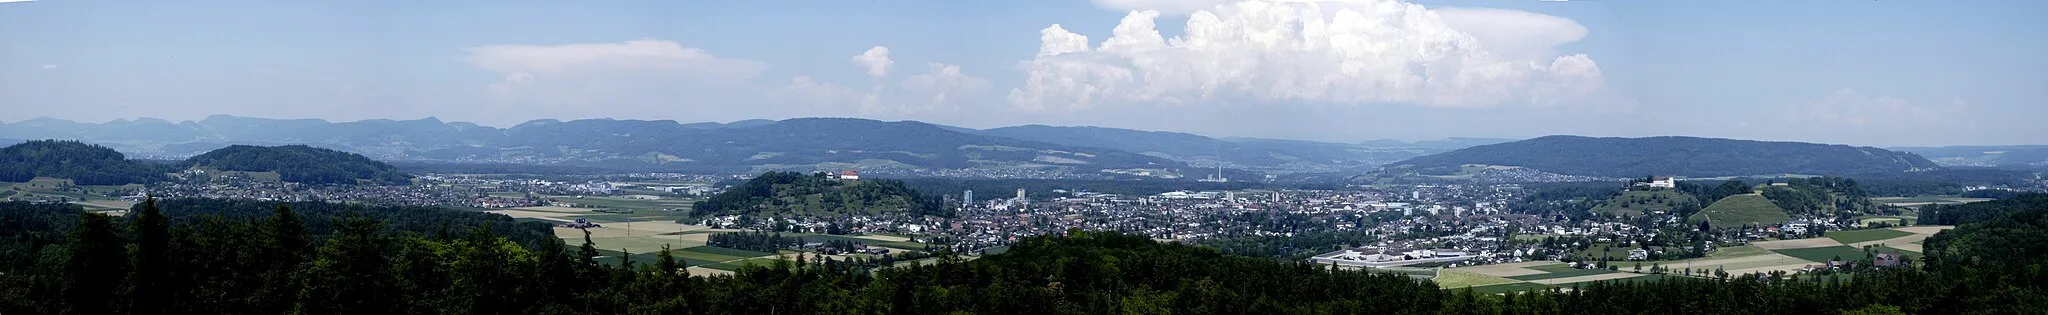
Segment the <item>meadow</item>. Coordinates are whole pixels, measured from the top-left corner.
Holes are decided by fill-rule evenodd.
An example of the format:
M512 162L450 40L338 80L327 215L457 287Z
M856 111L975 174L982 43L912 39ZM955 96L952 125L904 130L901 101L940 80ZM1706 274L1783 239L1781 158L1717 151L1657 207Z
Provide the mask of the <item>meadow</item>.
M1717 228L1730 227L1737 227L1747 224L1759 224L1763 225L1780 224L1788 222L1791 218L1784 210L1763 196L1754 194L1727 196L1688 218L1688 222L1709 221L1712 226Z
M1890 239L1912 235L1912 233L1889 229L1867 229L1865 230L1857 230L1829 231L1825 233L1826 237L1837 241L1844 244L1851 244L1863 242Z

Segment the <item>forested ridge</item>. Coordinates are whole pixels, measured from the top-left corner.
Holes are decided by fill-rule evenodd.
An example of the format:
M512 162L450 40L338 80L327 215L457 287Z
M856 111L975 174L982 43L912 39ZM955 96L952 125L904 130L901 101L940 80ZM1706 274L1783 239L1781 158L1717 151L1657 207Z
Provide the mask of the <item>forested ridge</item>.
M121 153L106 147L76 141L54 140L35 140L0 148L0 182L26 182L36 177L49 177L71 179L77 185L120 185L136 183L153 183L167 178L168 167L136 161L129 160Z
M269 147L242 145L232 145L187 159L183 164L188 167L203 167L229 171L266 172L277 172L282 181L315 184L357 184L362 180L377 184L408 184L410 177L391 165L356 154L329 149L298 145Z
M906 187L901 181L881 179L847 180L833 179L824 173L766 172L711 197L695 203L692 214L698 216L745 215L760 216L832 216L860 213L872 214L884 212L908 211L913 214L951 216L941 196L924 194Z
M1937 165L1917 155L1875 148L1790 142L1775 142L1687 137L1604 138L1572 136L1547 136L1526 140L1473 147L1415 158L1390 165L1390 169L1408 168L1430 173L1454 171L1464 164L1478 164L1520 166L1560 174L1628 178L1648 174L1702 177L1778 174L1818 174L1839 175L1894 174L1912 170L1939 169Z

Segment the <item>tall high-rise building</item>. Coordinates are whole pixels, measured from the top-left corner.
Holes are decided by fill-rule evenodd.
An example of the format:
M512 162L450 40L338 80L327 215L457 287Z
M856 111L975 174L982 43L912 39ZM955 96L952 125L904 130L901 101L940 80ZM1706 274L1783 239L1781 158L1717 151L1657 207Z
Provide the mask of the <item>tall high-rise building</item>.
M1026 198L1026 190L1022 188L1018 188L1016 192L1016 196L1015 198L1020 201L1028 200Z
M974 202L974 192L971 190L965 190L963 193L963 205L972 205Z

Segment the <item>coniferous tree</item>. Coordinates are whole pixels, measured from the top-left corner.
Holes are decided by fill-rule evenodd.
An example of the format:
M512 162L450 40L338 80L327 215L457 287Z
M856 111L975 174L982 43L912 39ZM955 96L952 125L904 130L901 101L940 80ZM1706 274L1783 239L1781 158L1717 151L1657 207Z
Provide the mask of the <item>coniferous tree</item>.
M170 267L175 266L169 257L171 232L168 222L152 197L137 206L137 212L132 224L133 241L131 273L128 278L128 296L134 304L131 312L138 314L159 314L165 311L174 295L183 292L170 284L172 277Z
M393 242L385 233L383 222L359 216L349 216L338 225L336 235L320 248L318 256L307 271L297 309L300 314L382 314L395 313L400 301L395 293L398 286L389 268Z
M129 266L124 247L111 218L102 214L81 212L76 226L71 233L66 248L63 288L64 288L68 314L113 314L123 311L119 289Z

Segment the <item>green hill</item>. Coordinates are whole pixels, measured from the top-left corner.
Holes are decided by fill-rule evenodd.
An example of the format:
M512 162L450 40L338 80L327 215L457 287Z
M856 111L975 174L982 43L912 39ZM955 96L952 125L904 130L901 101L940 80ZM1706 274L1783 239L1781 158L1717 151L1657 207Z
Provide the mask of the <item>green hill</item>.
M328 149L299 145L268 147L244 145L232 145L187 159L183 165L187 167L199 167L230 171L259 172L276 172L282 181L312 184L406 184L411 178L391 165L356 154Z
M1718 228L1738 227L1746 224L1760 224L1764 225L1781 224L1787 222L1791 219L1784 209L1779 207L1763 196L1755 194L1745 194L1726 197L1712 204L1698 213L1688 217L1688 222L1698 222L1702 220L1710 220L1711 227Z
M1389 170L1409 169L1430 173L1440 173L1469 164L1520 166L1546 172L1571 175L1629 178L1655 174L1697 177L1735 176L1769 174L1830 174L1834 175L1893 174L1913 170L1940 169L1937 165L1917 155L1869 147L1791 142L1774 142L1688 137L1602 138L1573 136L1548 136L1533 139L1474 147L1411 159L1390 165Z
M69 179L78 185L120 185L138 183L152 183L166 179L167 167L147 163L127 160L123 154L112 149L76 141L52 140L36 140L0 148L0 182L26 182L38 176Z
M758 217L831 216L909 211L917 214L946 216L941 199L935 196L924 195L905 186L901 181L881 179L843 180L830 178L824 173L804 174L792 172L768 172L695 204L692 214L700 216L745 215Z
M1631 190L1609 199L1594 207L1591 211L1595 213L1613 216L1622 216L1639 217L1651 212L1670 212L1681 207L1693 205L1697 202L1692 195L1669 189L1657 189L1653 190Z

